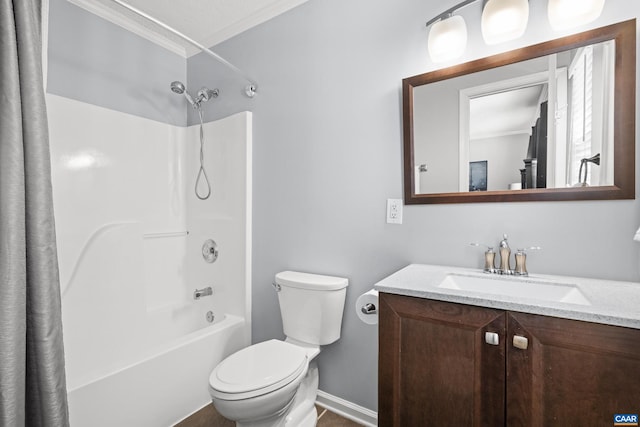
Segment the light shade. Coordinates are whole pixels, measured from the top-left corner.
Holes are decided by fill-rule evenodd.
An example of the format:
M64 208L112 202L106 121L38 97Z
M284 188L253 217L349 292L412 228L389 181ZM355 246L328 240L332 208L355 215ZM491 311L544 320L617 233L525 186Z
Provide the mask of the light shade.
M489 0L486 4L483 11L481 25L483 37L487 44L495 44L515 39L522 36L527 26L529 14L529 7L528 0Z
M553 29L557 30L568 29L589 23L598 18L602 12L605 0L549 0L548 9L548 18Z
M467 30L465 21L461 16L455 15L434 23L431 27L428 38L428 51L433 62L443 62L461 57L466 48L467 40Z

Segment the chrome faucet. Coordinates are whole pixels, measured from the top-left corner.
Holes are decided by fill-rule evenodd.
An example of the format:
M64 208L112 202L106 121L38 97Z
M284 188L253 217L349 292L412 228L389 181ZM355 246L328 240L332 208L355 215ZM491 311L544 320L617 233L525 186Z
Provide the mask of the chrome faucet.
M201 289L197 289L194 291L193 298L198 301L201 297L208 296L212 295L213 293L212 287L207 287L205 288Z
M510 260L511 250L508 243L506 234L503 234L503 238L499 245L500 264L498 271L499 274L513 274L510 265Z
M508 236L503 233L503 239L500 241L499 246L498 253L500 257L498 269L494 267L496 251L495 253L492 247L485 244L475 243L471 243L471 246L475 246L478 247L483 246L487 248L484 254L485 256L485 264L483 270L486 273L493 273L505 275L514 275L527 276L528 274L526 267L526 250L539 250L543 248L535 246L517 250L515 256L516 266L512 271L510 262L511 252L508 241Z

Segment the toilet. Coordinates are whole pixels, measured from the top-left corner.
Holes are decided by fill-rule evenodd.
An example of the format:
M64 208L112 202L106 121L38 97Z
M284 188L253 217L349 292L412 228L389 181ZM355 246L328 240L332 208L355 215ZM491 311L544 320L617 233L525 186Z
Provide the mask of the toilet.
M344 278L289 271L276 273L274 286L277 292L285 337L284 341L274 339L252 345L229 356L214 368L209 378L209 390L214 405L221 415L236 422L237 427L315 427L317 422L315 403L318 387L318 368L315 359L320 352L320 346L331 344L340 338L342 319L348 279Z

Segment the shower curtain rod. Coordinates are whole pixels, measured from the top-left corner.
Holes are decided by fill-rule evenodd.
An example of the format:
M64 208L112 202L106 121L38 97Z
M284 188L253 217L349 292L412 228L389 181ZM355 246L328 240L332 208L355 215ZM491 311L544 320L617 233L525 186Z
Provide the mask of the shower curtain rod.
M146 19L152 22L179 37L215 59L245 79L250 84L245 87L245 93L250 98L254 96L258 86L256 82L245 74L243 71L203 45L159 20L140 10L120 0L110 0L113 2Z

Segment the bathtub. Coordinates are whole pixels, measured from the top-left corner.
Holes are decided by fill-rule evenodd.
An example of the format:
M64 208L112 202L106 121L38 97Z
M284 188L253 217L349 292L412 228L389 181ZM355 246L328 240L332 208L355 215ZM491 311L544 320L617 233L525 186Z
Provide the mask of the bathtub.
M250 322L239 306L245 291L231 275L224 276L226 265L185 265L186 253L199 251L198 244L204 238L194 224L191 234L181 233L163 238L145 238L142 224L136 220L106 224L96 229L79 252L75 266L62 282L62 311L67 387L71 425L75 427L123 426L142 427L159 427L172 425L209 402L208 377L212 369L227 356L250 344ZM193 288L213 286L214 295L195 301L193 297ZM206 321L209 312L215 316L213 323Z
M164 348L151 350L137 362L89 380L82 384L72 384L68 391L69 409L71 426L78 427L90 426L95 427L154 427L171 426L211 401L208 392L208 378L213 368L227 356L247 345L245 322L243 317L227 314L218 316L213 324L175 340Z

